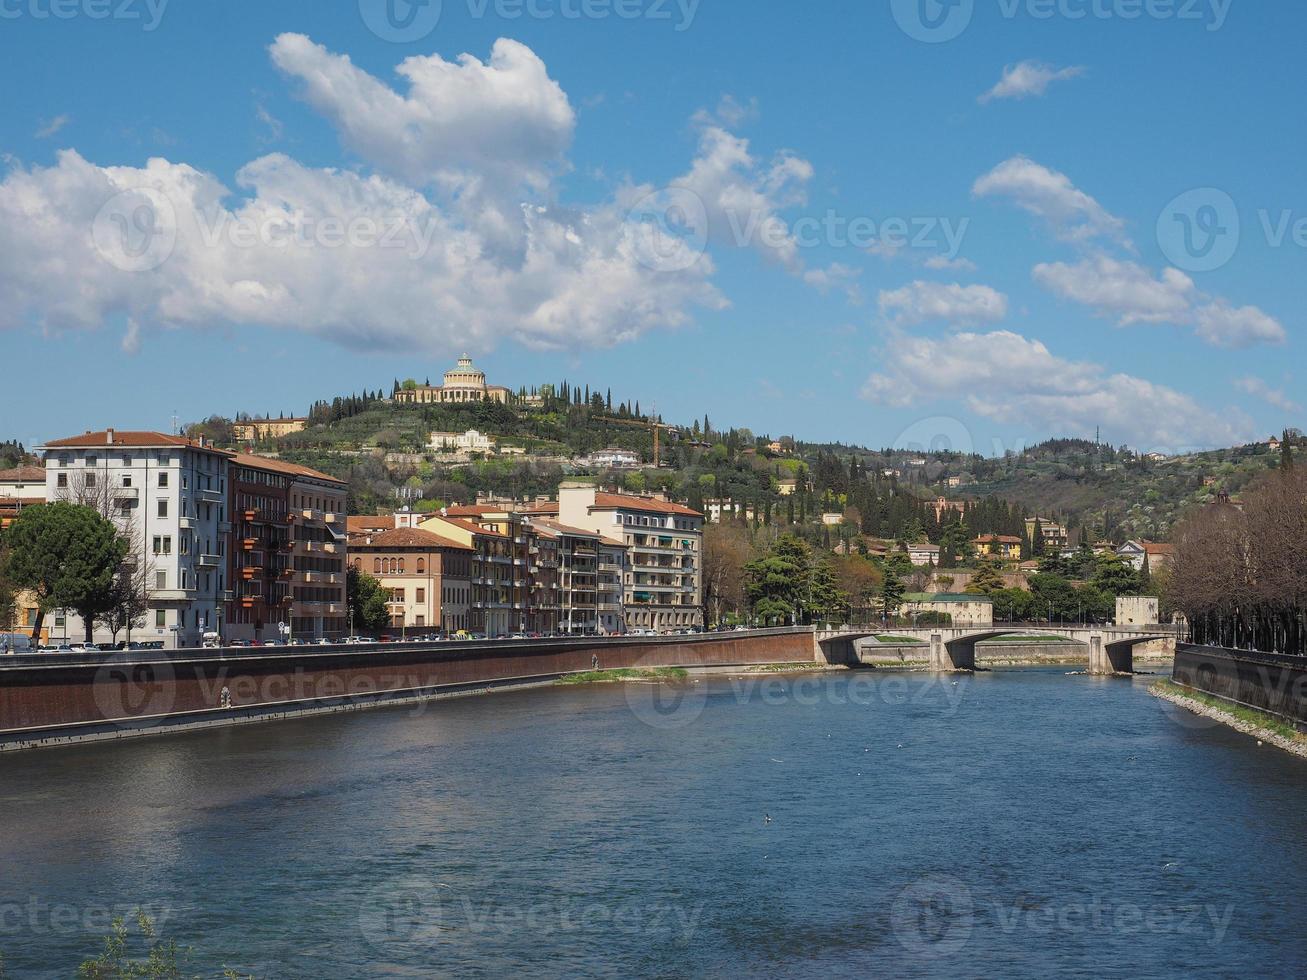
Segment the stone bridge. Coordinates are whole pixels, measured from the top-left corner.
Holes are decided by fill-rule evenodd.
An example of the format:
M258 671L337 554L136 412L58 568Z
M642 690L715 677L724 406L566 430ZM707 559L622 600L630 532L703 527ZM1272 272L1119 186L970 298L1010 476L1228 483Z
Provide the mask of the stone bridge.
M978 642L1014 635L1036 636L1073 641L1089 648L1089 674L1106 675L1133 673L1133 650L1138 644L1176 638L1178 632L1172 627L1062 626L1035 626L1023 624L994 624L989 626L904 628L846 628L815 631L815 659L829 663L856 664L862 662L858 648L859 641L885 635L915 640L928 645L930 670L937 671L974 670L975 666L975 647Z

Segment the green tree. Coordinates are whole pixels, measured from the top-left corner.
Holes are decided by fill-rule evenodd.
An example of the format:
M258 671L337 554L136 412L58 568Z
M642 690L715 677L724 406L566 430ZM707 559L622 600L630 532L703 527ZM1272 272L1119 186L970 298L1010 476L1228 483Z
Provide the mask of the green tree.
M840 587L831 559L826 559L817 563L812 572L809 593L808 607L813 620L828 621L847 610L849 603L849 597Z
M1142 584L1140 574L1131 563L1119 556L1111 552L1098 556L1091 581L1092 586L1113 597L1140 595Z
M779 537L768 554L745 565L747 580L746 590L755 615L764 623L797 622L802 618L808 599L811 569L811 551L808 545L793 534L787 533Z
M4 532L0 530L0 630L11 631L15 625L17 590L8 571L8 548Z
M1032 619L1043 619L1062 620L1074 617L1079 608L1075 589L1068 579L1061 576L1047 573L1039 573L1029 577L1030 590L1033 597Z
M997 562L991 560L982 563L968 585L966 590L968 593L993 597L999 592L1005 589L1006 585Z
M879 598L882 615L887 619L896 613L901 604L906 591L897 566L887 563L884 576L879 592Z
M390 620L387 604L388 598L387 592L376 578L354 567L350 567L347 573L347 596L354 629L370 633L382 632L388 627Z
M45 614L61 607L75 610L84 620L87 640L91 638L95 618L110 607L116 572L126 553L127 545L119 536L113 524L88 507L61 502L22 509L9 530L9 573L16 586L30 590L37 596L38 609L32 636L39 639Z

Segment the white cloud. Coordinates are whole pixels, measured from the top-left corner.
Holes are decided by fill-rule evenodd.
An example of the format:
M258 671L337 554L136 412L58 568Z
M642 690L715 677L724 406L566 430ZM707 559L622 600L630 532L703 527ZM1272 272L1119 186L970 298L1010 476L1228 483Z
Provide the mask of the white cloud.
M1023 156L1017 156L1005 161L975 182L972 193L977 196L997 196L1008 197L1024 210L1044 220L1058 237L1067 241L1083 243L1096 238L1106 238L1128 247L1124 222L1107 211L1094 198L1075 187L1066 175L1043 166Z
M525 186L538 190L544 188L570 146L576 119L568 98L537 55L522 43L502 38L495 42L488 63L464 53L453 63L436 55L407 57L396 70L409 84L405 96L354 65L348 56L333 53L302 34L281 34L269 48L274 62L285 74L300 80L302 98L334 124L344 144L377 168L418 188L439 182L455 189L515 193Z
M1262 379L1252 376L1247 376L1236 379L1235 385L1241 390L1262 400L1276 408L1288 413L1295 413L1301 411L1302 406L1291 399L1283 389L1274 388Z
M1088 433L1099 427L1112 439L1150 448L1170 447L1174 449L1237 444L1250 438L1251 422L1239 413L1215 412L1183 393L1132 375L1108 372L1096 363L1058 358L1041 342L1006 330L986 334L963 333L937 340L899 335L890 339L880 368L863 386L863 396L876 404L905 408L937 400L961 397L972 412L999 422L1026 424L1045 432Z
M1255 306L1235 307L1223 299L1217 298L1213 301L1194 310L1197 335L1214 346L1233 348L1243 348L1263 343L1270 344L1283 344L1288 338L1284 328L1278 321Z
M34 134L37 139L44 139L52 137L60 131L71 121L71 117L66 114L61 114L47 121L43 121Z
M899 289L880 292L878 301L881 314L897 324L913 324L928 320L941 320L956 324L966 324L978 322L997 322L1006 316L1008 308L1007 296L985 285L965 285L915 281Z
M991 89L979 97L978 101L983 104L999 99L1021 99L1044 95L1052 82L1068 80L1084 74L1085 70L1082 66L1073 66L1060 69L1034 60L1027 60L1006 66L998 83Z
M1150 270L1135 262L1118 260L1098 252L1076 264L1056 263L1037 265L1032 272L1035 280L1058 296L1092 307L1101 315L1116 318L1120 326L1138 323L1170 323L1192 327L1199 338L1213 346L1239 348L1265 343L1280 344L1288 338L1286 332L1279 322L1256 307L1235 308L1222 298L1208 296L1197 289L1192 279L1180 270L1168 267L1155 279Z
M95 328L113 318L127 322L125 347L136 350L156 327L265 326L328 338L352 348L443 351L511 340L536 348L578 348L618 344L651 330L686 325L695 309L728 305L711 281L716 267L695 241L643 220L645 203L668 196L648 184L619 186L609 199L577 208L562 204L554 179L565 170L575 119L567 97L532 50L501 39L485 64L467 54L450 63L437 56L409 58L398 67L409 89L402 94L300 34L280 36L269 50L279 68L302 83L303 97L337 127L342 143L369 164L368 172L308 167L279 153L260 157L238 171L234 187L184 162L152 158L144 167L95 165L73 150L62 153L52 167L16 167L0 178L0 327L35 325L49 331ZM803 202L813 166L791 152L758 161L745 141L717 124L705 124L690 168L669 186L691 191L702 203L703 238L728 247L749 246L818 290L843 289L857 299L856 270L841 264L810 268L781 211ZM145 265L125 251L131 234L146 242Z
M950 258L945 255L936 255L925 259L924 266L929 269L943 271L976 272L978 268L974 262L965 258Z
M1135 262L1118 260L1100 253L1073 265L1062 263L1040 264L1034 268L1033 275L1036 281L1059 296L1096 308L1102 313L1117 317L1121 325L1143 322L1181 322L1188 316L1195 291L1194 283L1187 275L1173 268L1166 269L1159 278L1154 278L1149 270Z

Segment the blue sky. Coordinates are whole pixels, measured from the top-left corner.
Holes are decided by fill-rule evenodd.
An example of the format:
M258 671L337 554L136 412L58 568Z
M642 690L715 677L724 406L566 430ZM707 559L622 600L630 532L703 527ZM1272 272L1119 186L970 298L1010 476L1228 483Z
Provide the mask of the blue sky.
M0 2L0 83L8 96L0 125L0 318L7 381L0 435L32 442L106 425L160 428L213 413L303 411L313 399L438 373L466 348L499 384L570 380L604 385L680 421L708 412L716 424L870 445L945 443L990 452L1053 436L1091 436L1162 450L1245 441L1303 421L1301 313L1307 223L1298 51L1307 9L1239 0L985 0L819 3L604 0L457 0L389 12L415 18L404 42L380 1L194 4L69 0L56 18L48 0ZM257 235L281 215L312 216L295 247L270 249ZM318 231L331 216L358 221L365 237L343 245ZM409 241L413 249L379 247L368 229ZM883 238L899 222L910 232L905 248Z

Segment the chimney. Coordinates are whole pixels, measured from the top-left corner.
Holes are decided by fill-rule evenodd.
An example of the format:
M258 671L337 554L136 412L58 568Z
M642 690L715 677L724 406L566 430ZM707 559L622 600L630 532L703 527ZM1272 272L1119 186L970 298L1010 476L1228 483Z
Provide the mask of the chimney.
M115 430L111 428L106 430L106 445L112 445L114 441Z

